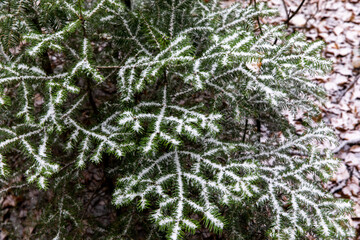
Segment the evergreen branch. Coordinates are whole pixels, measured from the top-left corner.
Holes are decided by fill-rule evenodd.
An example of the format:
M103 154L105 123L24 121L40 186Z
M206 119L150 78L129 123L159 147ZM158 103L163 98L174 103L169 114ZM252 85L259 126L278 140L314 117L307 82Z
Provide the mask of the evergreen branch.
M348 202L333 197L322 187L339 164L326 151L320 152L315 148L319 141L334 141L330 129L303 117L305 132L300 136L289 119L300 111L310 116L319 112L313 101L323 101L324 91L308 79L313 75L326 73L332 65L319 55L324 45L321 41L307 42L303 34L298 33L288 36L283 27L260 23L260 18L273 16L277 11L255 1L253 6L236 3L224 9L217 0L152 0L136 1L104 0L29 1L4 0L0 5L0 26L2 38L0 42L0 109L2 117L0 124L0 176L7 177L12 168L27 176L28 183L37 182L41 190L50 187L56 196L61 195L51 208L43 212L44 222L34 238L83 238L89 226L96 236L100 233L103 238L137 238L136 225L144 221L131 210L131 214L119 211L117 221L111 217L112 226L125 226L123 230L90 226L99 216L91 216L93 200L104 196L97 191L93 192L84 209L79 202L80 185L73 186L81 176L82 170L90 161L92 166L104 168L106 175L96 189L106 188L106 194L114 190L113 204L120 207L137 201L139 209L149 208L148 214L154 222L141 228L150 231L148 238L157 239L163 238L162 231L167 230L167 239L180 239L205 228L212 233L224 231L223 236L230 239L299 239L311 234L320 239L346 239L352 235L346 216L351 208ZM6 161L15 152L23 157ZM117 187L113 183L113 177L119 178ZM6 178L0 182L6 186L10 180ZM256 21L261 33L256 33ZM55 229L44 229L51 225Z

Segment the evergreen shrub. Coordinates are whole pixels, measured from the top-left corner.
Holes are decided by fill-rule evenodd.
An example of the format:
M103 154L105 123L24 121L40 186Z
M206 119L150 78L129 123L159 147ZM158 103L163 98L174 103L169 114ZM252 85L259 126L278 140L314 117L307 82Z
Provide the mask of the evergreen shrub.
M323 102L325 94L321 88L309 80L311 76L325 74L331 67L330 62L319 57L323 41L307 42L302 33L287 35L283 25L259 25L258 18L272 17L277 10L267 8L264 2L250 5L236 3L225 9L215 0L38 0L1 0L0 5L0 94L1 98L0 159L1 186L5 189L16 174L24 174L30 189L35 183L41 189L54 195L51 202L43 207L41 223L35 233L36 239L88 239L84 236L102 239L141 239L138 226L147 239L200 239L202 235L191 236L202 231L224 239L303 239L312 236L318 239L346 239L353 234L347 219L352 206L347 201L334 198L323 186L339 164L329 150L319 149L320 141L334 141L333 132L320 122L311 119L319 113L317 102ZM105 226L85 221L84 212L93 205L84 203L81 194L87 186L81 180L90 166L101 167L107 189L112 195L112 202L118 209L112 222ZM299 111L306 112L303 121L304 131L297 131L292 120Z

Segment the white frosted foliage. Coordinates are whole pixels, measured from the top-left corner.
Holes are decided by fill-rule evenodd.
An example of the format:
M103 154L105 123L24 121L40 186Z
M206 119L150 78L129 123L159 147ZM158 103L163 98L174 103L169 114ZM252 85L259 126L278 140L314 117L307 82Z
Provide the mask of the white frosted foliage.
M131 239L136 232L135 224L144 223L143 215L151 219L142 229L149 232L147 239L161 239L165 231L167 240L189 239L203 229L231 240L258 238L271 239L300 239L313 235L320 239L348 239L352 234L346 217L352 207L348 202L334 198L323 187L339 164L326 149L318 149L317 145L325 141L334 142L332 131L319 122L314 121L320 114L318 107L324 100L324 92L316 83L309 81L309 76L326 74L332 63L320 57L323 41L308 42L302 33L287 34L284 26L259 25L258 21L276 14L276 10L267 8L266 1L238 1L225 8L220 0L106 0L26 1L7 0L0 3L0 111L0 183L8 181L10 172L26 176L26 186L35 185L42 189L52 189L56 203L48 209L56 213L45 215L47 223L57 229L46 235L49 239L64 239L76 229L79 239L93 221L88 221L95 200L102 204L103 193L94 195L86 210L78 195L86 187L88 174L95 168L94 179L105 177L112 181L118 179L118 184L106 187L113 192L113 204L119 207L126 206L119 213L120 217L109 225L124 226L121 230L99 226L92 228L94 235L109 239ZM134 201L138 209L147 209L145 214L136 211ZM302 115L301 121L290 119Z

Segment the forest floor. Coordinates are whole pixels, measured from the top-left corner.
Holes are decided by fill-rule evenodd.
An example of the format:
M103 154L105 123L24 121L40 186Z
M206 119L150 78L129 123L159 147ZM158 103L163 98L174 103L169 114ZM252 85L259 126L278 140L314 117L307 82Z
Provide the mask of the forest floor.
M328 100L326 104L322 105L322 120L326 122L328 126L332 127L335 131L339 141L339 146L334 149L335 156L342 160L341 166L337 173L333 176L332 182L328 184L329 189L335 196L350 199L355 203L353 215L351 217L352 221L352 225L356 228L359 236L360 230L360 114L360 54L359 50L360 38L360 0L305 0L298 12L294 14L303 1L299 0L268 0L269 7L280 9L280 17L270 20L273 23L285 22L290 16L294 15L289 24L288 31L290 32L299 31L304 33L308 40L322 40L326 43L326 47L323 51L322 56L333 62L333 70L325 77L312 79L324 87L327 93ZM301 129L301 114L298 119L299 125Z

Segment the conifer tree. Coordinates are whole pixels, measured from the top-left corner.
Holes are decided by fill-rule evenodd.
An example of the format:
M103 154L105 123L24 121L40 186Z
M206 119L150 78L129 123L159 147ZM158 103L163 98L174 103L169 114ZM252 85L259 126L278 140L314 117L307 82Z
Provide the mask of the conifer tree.
M44 191L54 191L58 196L43 214L43 227L52 226L56 229L40 236L44 239L63 239L73 236L80 238L84 226L80 200L81 185L76 181L90 164L102 165L109 176L117 181L113 194L113 204L119 208L117 223L110 229L92 227L104 239L134 239L137 233L132 221L147 211L147 239L187 239L203 227L227 239L303 239L310 234L318 239L346 239L353 234L346 218L352 206L344 200L335 199L322 187L339 164L328 151L317 148L320 141L334 141L332 131L323 124L315 122L310 118L318 113L316 102L323 101L324 91L308 79L312 76L324 74L330 69L331 63L319 57L323 41L307 42L303 34L286 35L284 26L258 25L256 19L276 15L276 10L270 9L263 3L247 6L238 2L225 9L218 0L86 0L3 0L0 4L0 101L1 105L0 152L0 170L3 186L15 172L24 173L29 184L35 183ZM299 134L285 115L293 116L299 111L306 111L305 131ZM15 161L10 158L14 153L21 153L22 158ZM117 86L116 90L107 92L108 86Z

